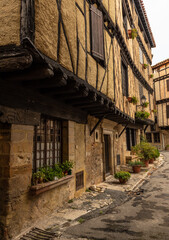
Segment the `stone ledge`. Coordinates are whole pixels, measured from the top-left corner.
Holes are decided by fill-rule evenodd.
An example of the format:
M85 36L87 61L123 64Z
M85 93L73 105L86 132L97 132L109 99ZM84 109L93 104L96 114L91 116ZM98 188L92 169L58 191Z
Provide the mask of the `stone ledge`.
M45 183L40 184L33 186L30 188L32 195L38 195L49 190L57 187L61 185L65 184L70 181L73 177L72 175L68 175L68 176L62 178L58 180L52 181Z

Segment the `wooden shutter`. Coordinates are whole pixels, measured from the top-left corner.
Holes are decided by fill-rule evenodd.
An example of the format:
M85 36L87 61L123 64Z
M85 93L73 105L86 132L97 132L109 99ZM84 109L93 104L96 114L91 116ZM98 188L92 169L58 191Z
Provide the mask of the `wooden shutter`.
M166 106L167 114L167 118L169 118L169 105Z
M167 80L167 91L169 91L169 80Z
M128 76L127 67L123 62L122 60L121 64L121 68L122 78L122 91L124 96L128 96Z
M91 29L92 47L92 54L93 56L102 60L104 60L104 43L103 26L103 17L102 12L97 9L97 8L92 5L91 6Z

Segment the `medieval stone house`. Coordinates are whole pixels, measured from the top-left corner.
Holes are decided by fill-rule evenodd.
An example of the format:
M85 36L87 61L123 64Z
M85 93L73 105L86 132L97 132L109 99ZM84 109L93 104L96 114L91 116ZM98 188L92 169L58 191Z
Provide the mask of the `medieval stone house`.
M169 59L167 59L163 61L158 63L152 67L153 71L154 79L154 90L156 110L157 110L156 117L156 123L155 125L148 128L146 134L148 141L159 148L160 149L164 150L169 144L169 103L168 105L169 99Z
M101 182L110 174L115 172L117 165L125 164L127 158L130 154L131 147L140 141L140 133L144 134L147 126L154 124L153 102L153 81L150 77L152 72L151 65L152 56L151 51L155 44L142 0L49 0L29 0L11 1L1 0L0 7L0 149L0 239L11 239L22 231L66 202L70 199L80 195L91 185ZM56 163L63 162L68 159L74 161L73 174L56 181L31 187L32 173L44 166L52 166ZM147 110L150 114L149 119L142 119L135 117L136 112L141 110L141 101L146 98L149 103ZM135 96L138 100L137 106L129 102L127 98ZM127 31L137 29L137 36L132 39Z

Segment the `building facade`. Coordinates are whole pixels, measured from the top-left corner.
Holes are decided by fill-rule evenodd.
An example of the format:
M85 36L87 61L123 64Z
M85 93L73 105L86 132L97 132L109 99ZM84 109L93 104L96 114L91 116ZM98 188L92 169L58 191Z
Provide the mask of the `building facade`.
M82 194L89 186L104 181L107 175L114 173L118 165L125 164L126 158L130 155L131 147L140 141L140 137L149 125L154 125L153 99L153 85L151 64L152 60L151 48L155 47L155 43L142 0L68 0L57 0L48 2L44 0L24 0L8 2L1 0L0 7L0 27L1 31L0 40L0 196L0 239L11 239L25 229L57 208L64 205L67 201ZM69 160L74 161L73 174L59 180L42 184L32 187L32 173L44 166L51 166ZM150 103L145 110L150 114L149 118L140 118L136 112L143 111L142 102L143 97ZM136 97L138 101L137 106L131 103L128 97ZM136 30L136 37L130 36L129 30Z
M157 124L153 127L157 128L153 130L155 135L153 140L158 142L156 142L159 148L163 150L167 148L167 145L169 145L169 99L169 59L167 59L163 61L158 63L152 67L154 76L154 86L155 98L155 102L157 113ZM149 134L150 136L150 131Z

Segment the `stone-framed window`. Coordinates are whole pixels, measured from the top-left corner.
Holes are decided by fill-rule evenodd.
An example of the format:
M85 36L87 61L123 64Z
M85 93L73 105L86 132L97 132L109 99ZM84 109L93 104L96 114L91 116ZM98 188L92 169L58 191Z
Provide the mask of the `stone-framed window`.
M62 159L62 121L57 119L42 116L40 122L39 126L35 127L34 141L33 160L33 171L36 172L40 167L44 167L49 166L51 167L58 163L61 163Z

